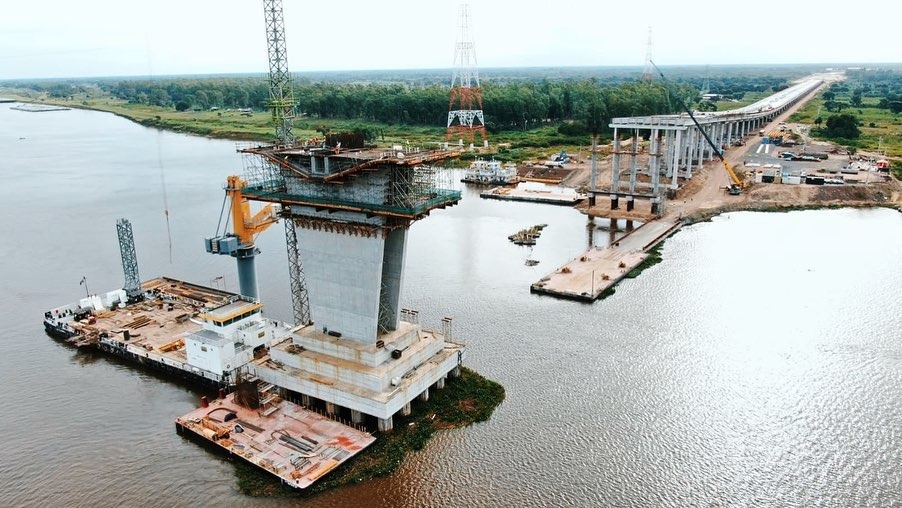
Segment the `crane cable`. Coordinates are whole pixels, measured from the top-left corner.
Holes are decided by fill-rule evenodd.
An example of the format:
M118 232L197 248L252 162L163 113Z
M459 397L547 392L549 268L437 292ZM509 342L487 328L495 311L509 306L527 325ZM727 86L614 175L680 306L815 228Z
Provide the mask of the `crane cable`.
M166 222L170 266L172 263L172 242L170 222L169 218L168 199L166 191L164 166L162 156L162 150L161 145L162 133L159 129L157 132L157 146L158 164L160 171L164 210L164 214ZM145 45L147 58L148 62L149 76L153 78L153 66L152 55L149 37L145 32Z
M222 223L223 214L225 213L226 201L228 198L228 194L226 193L223 198L223 202L221 208L221 210L214 236L219 236L220 227ZM225 230L227 227L227 223L223 230L223 234L225 234ZM228 218L227 221L228 223Z
M164 167L162 157L161 141L160 138L161 134L158 130L157 146L158 158L158 164L160 169L160 173L164 208L164 212L166 223L168 241L169 257L170 266L172 263L172 240L169 216L168 201L166 190Z

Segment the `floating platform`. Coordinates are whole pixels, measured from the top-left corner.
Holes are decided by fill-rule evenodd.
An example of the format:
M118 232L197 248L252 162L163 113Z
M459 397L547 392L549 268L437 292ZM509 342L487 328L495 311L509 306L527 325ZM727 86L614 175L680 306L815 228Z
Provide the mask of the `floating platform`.
M290 327L258 316L261 304L243 299L237 294L165 277L144 281L142 300L126 303L125 291L117 290L101 295L91 295L76 302L47 311L44 316L45 331L52 336L64 339L78 347L95 348L136 363L194 382L217 387L232 384L239 368L253 359L253 351L247 350L251 340L234 338L227 339L210 333L204 328L226 329L214 323L237 314L246 314L241 323L253 328L254 337L262 331L261 342L269 344L283 341L290 332ZM218 363L210 360L211 355L218 359Z
M286 484L299 489L305 489L377 440L371 434L343 424L287 401L278 402L277 410L264 417L258 410L242 407L234 401L235 394L230 394L175 420L177 432L204 441L277 477Z
M480 197L487 199L491 199L532 202L538 203L573 206L587 198L585 194L557 192L552 190L511 188L496 187L480 193Z
M13 106L10 109L28 112L41 112L62 111L66 111L72 109L67 107L53 105L37 104L28 103L17 106Z
M607 248L591 248L576 258L531 285L530 292L564 298L590 302L600 298L604 292L615 285L648 257L647 251L679 228L682 222L653 221L642 225Z

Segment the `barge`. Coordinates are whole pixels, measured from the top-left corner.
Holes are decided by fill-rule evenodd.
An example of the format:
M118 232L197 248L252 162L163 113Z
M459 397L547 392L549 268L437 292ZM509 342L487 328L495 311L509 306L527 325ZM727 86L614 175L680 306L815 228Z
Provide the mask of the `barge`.
M46 333L82 348L93 348L204 385L228 388L234 386L241 368L252 360L266 353L270 346L287 339L291 330L289 326L263 317L261 304L256 300L236 294L166 277L144 281L140 293L130 298L125 290L114 290L101 295L89 295L77 301L45 312L43 322Z

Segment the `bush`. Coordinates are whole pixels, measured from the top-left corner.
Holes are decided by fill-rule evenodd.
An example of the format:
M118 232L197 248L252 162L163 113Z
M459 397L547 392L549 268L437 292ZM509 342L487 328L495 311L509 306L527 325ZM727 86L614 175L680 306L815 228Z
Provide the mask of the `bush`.
M588 129L584 122L578 121L574 121L572 122L567 122L560 125L557 129L557 133L567 136L577 136L584 135L588 134Z

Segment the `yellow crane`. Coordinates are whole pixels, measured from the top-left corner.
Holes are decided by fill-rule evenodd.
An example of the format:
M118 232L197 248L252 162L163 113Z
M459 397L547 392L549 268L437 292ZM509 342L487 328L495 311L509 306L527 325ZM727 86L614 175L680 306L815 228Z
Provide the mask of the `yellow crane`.
M741 194L742 186L742 182L734 171L724 157L720 148L716 146L707 133L700 125L690 109L678 94L672 94L679 102L685 112L689 115L696 127L701 133L708 144L717 155L730 178L731 182L727 190L730 195L737 195ZM670 84L661 71L653 62L649 61L653 67L657 70L660 76L665 83Z
M229 203L232 226L232 232L220 235L217 226L217 235L205 239L206 249L209 253L232 256L237 260L240 294L257 299L258 293L254 260L258 250L255 245L255 236L278 221L278 205L268 204L256 213L252 213L249 201L244 197L243 190L248 184L238 176L229 176L225 187L226 197L223 203L223 209Z

